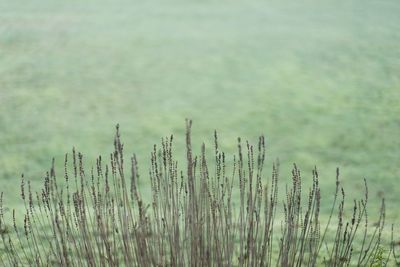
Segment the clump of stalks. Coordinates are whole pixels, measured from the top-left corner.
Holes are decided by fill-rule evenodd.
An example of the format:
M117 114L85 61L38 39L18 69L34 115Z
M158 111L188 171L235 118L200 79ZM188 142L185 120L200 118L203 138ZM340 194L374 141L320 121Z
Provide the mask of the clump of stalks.
M206 159L205 144L201 148L201 155L195 156L192 151L191 132L192 122L188 120L186 127L186 149L187 166L184 172L178 169L178 162L173 158L172 145L173 137L163 139L160 147L153 146L149 174L151 189L151 202L147 203L143 200L138 187L139 174L136 156L132 156L127 164L123 154L123 147L117 125L114 144L115 150L110 156L109 163L105 164L100 156L97 160L96 166L87 172L84 168L82 154L73 151L71 156L66 154L63 180L56 175L53 161L50 171L46 174L41 192L34 193L29 182L22 176L21 195L25 209L23 223L19 225L15 209L10 220L5 221L1 193L0 204L1 266L321 266L369 266L376 263L378 257L383 265L387 264L392 251L392 245L386 257L382 256L382 233L385 221L385 205L383 201L379 221L370 229L367 213L368 190L365 182L365 197L354 202L351 218L345 218L345 194L339 182L339 169L336 174L336 188L329 220L325 226L321 228L320 215L321 194L317 169L312 172L312 186L305 195L302 188L302 175L295 164L292 173L292 184L286 188L282 211L278 207L281 200L278 195L279 162L273 163L272 174L266 182L263 171L265 156L265 141L262 135L255 147L238 139L238 153L233 158L233 163L228 169L226 155L218 147L218 137L215 131L215 164L211 167ZM279 227L277 207L283 218ZM332 226L332 217L337 217L337 222ZM355 240L362 245L355 249ZM330 233L332 240L325 241ZM234 208L235 202L240 208Z

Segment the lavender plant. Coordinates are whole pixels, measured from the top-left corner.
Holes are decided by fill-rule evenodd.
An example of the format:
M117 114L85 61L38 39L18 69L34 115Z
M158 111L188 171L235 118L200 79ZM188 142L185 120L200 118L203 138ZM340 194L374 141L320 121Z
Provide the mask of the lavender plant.
M114 143L115 148L107 163L99 156L95 166L88 170L84 168L83 155L73 150L71 155L65 154L63 179L56 174L53 160L51 169L46 173L42 190L34 193L29 182L22 176L21 183L21 196L25 209L23 221L19 225L15 209L11 219L6 219L3 208L3 192L0 198L0 252L0 266L7 266L335 266L387 266L390 256L395 255L394 242L384 254L382 236L385 223L385 204L383 200L378 223L371 226L367 217L368 188L366 182L364 199L354 200L352 215L348 218L344 215L346 195L339 182L339 169L336 173L336 181L332 208L326 225L321 227L320 210L322 199L317 168L312 171L312 184L307 193L303 192L301 172L295 164L292 171L292 183L286 187L286 192L278 194L279 162L273 162L272 173L268 178L263 174L266 150L264 136L259 137L256 147L238 138L238 151L231 162L220 149L216 131L214 137L214 161L211 166L206 158L206 147L202 145L200 155L193 155L191 136L192 121L186 120L186 168L181 170L173 154L173 136L163 139L160 147L155 145L151 155L151 166L148 174L151 188L151 200L147 202L143 199L138 185L139 177L138 163L135 155L128 159L124 157L124 149L117 125ZM355 249L355 240L362 245ZM278 219L277 212L283 219Z

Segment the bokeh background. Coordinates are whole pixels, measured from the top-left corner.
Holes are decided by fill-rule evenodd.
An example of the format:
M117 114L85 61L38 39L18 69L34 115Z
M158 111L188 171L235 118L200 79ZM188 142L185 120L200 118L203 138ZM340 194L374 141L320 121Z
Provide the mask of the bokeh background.
M22 172L38 186L54 156L61 174L64 155L74 146L85 154L88 168L97 155L107 156L112 150L115 125L120 123L127 156L134 152L138 155L142 177L146 177L150 152L154 143L158 143L163 136L174 134L176 142L175 150L178 155L184 155L185 117L194 119L193 132L197 152L203 140L211 151L214 128L219 131L222 148L229 153L235 153L238 135L254 143L261 133L267 138L268 172L274 159L280 158L282 177L290 177L290 169L295 161L303 172L304 180L309 179L312 168L316 165L320 172L322 188L329 203L334 189L335 168L340 166L342 182L350 198L362 196L364 178L368 180L372 212L377 211L381 197L387 198L388 220L395 223L400 217L397 208L400 202L400 2L396 0L374 1L310 1L207 1L50 1L46 0L18 1L2 0L0 7L0 190L5 192L5 206L10 208L19 206L19 180ZM142 178L141 187L147 187L146 178Z

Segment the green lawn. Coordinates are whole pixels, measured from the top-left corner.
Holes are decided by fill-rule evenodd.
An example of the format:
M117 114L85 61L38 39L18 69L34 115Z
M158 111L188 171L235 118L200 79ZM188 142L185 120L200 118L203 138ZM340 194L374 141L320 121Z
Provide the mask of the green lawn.
M163 135L176 134L176 152L183 154L185 117L194 119L193 135L199 151L203 139L210 149L214 128L219 130L222 148L229 153L236 152L236 137L241 136L255 142L258 135L264 132L268 147L268 172L274 158L279 157L283 175L288 177L293 162L297 162L306 181L314 165L319 167L327 208L334 188L335 167L341 167L341 177L349 199L361 196L364 176L369 182L372 217L379 204L379 196L386 196L389 222L399 222L400 215L396 210L400 202L400 18L400 1L386 1L230 1L67 1L62 3L44 0L30 1L3 1L0 5L0 190L5 192L5 207L19 206L19 177L21 173L34 181L40 181L54 156L61 167L65 153L75 146L91 161L99 154L106 156L111 150L115 124L120 123L127 154L138 153L143 178L147 172L150 151Z

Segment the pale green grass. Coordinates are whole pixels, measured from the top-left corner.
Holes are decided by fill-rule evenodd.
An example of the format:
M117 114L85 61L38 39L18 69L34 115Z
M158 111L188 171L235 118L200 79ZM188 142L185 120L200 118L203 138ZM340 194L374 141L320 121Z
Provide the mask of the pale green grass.
M400 3L396 1L264 1L257 2L241 1L70 1L63 3L48 1L2 1L0 5L0 189L5 192L5 205L11 208L19 204L19 177L22 172L33 181L40 181L54 155L59 164L74 145L91 160L100 153L105 156L111 151L115 123L120 122L127 153L137 152L141 165L142 177L146 175L149 155L153 143L158 143L161 137L172 133L176 135L176 152L183 153L184 118L189 117L194 120L193 134L199 148L201 139L211 146L213 130L219 129L223 149L232 154L236 149L236 136L254 140L261 132L267 136L269 170L272 159L280 157L283 175L289 176L292 162L296 162L303 171L305 179L315 164L319 167L323 191L327 193L325 211L333 190L335 167L341 167L342 180L350 199L361 195L364 176L368 180L373 214L379 205L379 194L387 197L388 221L397 222L400 217L396 209L400 202L400 75ZM142 178L142 188L147 186Z

